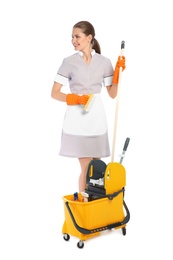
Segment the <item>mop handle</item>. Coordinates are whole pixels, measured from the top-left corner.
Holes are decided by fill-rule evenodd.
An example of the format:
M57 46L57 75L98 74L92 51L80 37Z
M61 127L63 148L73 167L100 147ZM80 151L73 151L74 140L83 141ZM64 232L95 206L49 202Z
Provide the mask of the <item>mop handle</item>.
M114 124L113 138L112 149L111 161L113 162L114 161L115 147L116 137L117 127L118 115L119 105L120 93L121 77L122 71L122 67L120 67L119 75L118 86L117 94L116 107L115 115ZM121 44L121 55L119 56L123 56L124 55L125 41L122 41Z

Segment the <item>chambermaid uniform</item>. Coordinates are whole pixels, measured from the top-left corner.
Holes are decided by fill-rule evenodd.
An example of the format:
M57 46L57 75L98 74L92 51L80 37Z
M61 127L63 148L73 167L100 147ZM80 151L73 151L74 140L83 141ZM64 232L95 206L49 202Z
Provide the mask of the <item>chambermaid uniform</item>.
M90 63L86 64L82 56L82 52L78 52L64 59L58 71L54 81L63 85L69 85L71 92L79 95L88 94L94 94L93 102L91 102L90 109L86 112L84 109L84 105L67 105L62 130L61 145L59 153L61 156L80 158L87 157L98 158L110 156L110 150L108 137L107 120L100 94L102 87L112 85L113 67L109 59L97 53L93 49L92 54L92 58Z

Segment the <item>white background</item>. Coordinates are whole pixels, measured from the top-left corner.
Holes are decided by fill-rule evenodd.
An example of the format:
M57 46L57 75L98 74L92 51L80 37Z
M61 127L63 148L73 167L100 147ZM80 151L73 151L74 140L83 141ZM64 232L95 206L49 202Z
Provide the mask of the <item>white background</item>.
M51 260L63 258L88 259L96 258L105 259L110 256L116 259L132 259L137 260L163 258L168 260L173 258L172 247L172 180L172 108L172 89L173 85L172 74L172 1L148 1L126 0L116 1L110 0L97 2L91 1L72 1L38 0L22 1L2 0L0 4L0 98L0 209L0 256L1 260L12 259L47 259ZM127 236L122 236L120 230L107 232L102 232L100 236L86 241L83 250L77 248L78 238L72 237L69 242L64 241L61 232L64 219L64 207L62 197L77 191L77 183L80 170L77 159L62 158L58 155L60 144L61 127L66 107L65 103L58 102L52 99L50 95L54 78L63 58L75 52L71 43L72 25L81 20L87 20L94 24L96 32L96 38L100 43L103 55L109 57L114 65L120 52L121 41L125 40L126 69L122 75L118 121L115 149L115 160L118 161L126 137L130 137L130 143L123 163L127 173L127 181L125 199L132 217L127 225ZM110 100L104 88L102 94L107 114L111 144L112 137L115 107L116 100ZM106 158L104 162L109 163L110 158Z

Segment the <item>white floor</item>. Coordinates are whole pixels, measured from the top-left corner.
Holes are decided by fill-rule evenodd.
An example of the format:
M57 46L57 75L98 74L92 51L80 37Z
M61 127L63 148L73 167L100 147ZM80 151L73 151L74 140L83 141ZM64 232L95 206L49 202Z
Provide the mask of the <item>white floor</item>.
M84 13L81 2L77 0L75 5L71 2L67 11L68 1L62 1L61 10L57 1L30 1L26 3L19 1L8 1L0 5L0 21L3 26L1 34L0 63L1 68L0 85L0 153L1 157L0 174L0 259L5 260L17 259L26 260L73 258L78 259L106 258L143 260L160 258L169 260L173 259L171 234L173 230L172 223L173 214L172 209L172 147L173 143L172 132L172 88L173 84L172 75L172 24L171 1L158 2L120 1L115 4L113 0L108 0L108 6L99 3L98 19L88 2ZM77 247L78 238L72 236L68 242L64 240L61 232L64 219L64 207L62 197L77 191L78 176L80 171L77 159L58 157L62 124L66 105L50 98L51 89L56 72L64 57L70 55L73 51L71 44L71 28L74 23L82 19L90 20L96 26L98 39L102 47L103 54L111 58L114 64L118 56L121 40L125 40L125 54L127 61L127 69L123 72L115 149L115 161L119 161L119 157L126 137L130 137L130 143L123 164L126 169L126 183L125 199L131 214L126 236L121 235L121 230L104 231L98 236L86 241L83 250ZM116 101L109 99L104 88L102 93L108 120L110 145L112 141L115 106ZM109 163L111 158L106 158L104 162ZM64 13L63 17L59 16L59 12Z

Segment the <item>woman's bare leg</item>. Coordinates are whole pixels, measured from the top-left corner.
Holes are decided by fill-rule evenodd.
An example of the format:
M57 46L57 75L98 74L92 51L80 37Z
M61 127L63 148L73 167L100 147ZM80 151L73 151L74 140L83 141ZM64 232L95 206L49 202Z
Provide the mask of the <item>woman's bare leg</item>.
M100 158L79 158L79 160L81 168L81 174L80 172L78 187L79 185L79 192L83 192L86 188L86 175L88 167L89 162L92 160L97 160Z
M79 192L83 192L85 190L86 186L86 174L89 162L94 158L79 158L79 162L81 167L81 172L79 178L78 187L79 185Z

